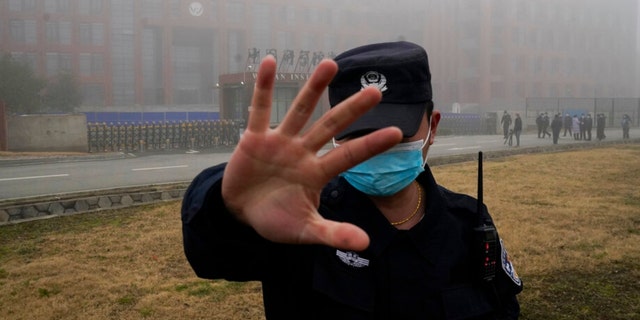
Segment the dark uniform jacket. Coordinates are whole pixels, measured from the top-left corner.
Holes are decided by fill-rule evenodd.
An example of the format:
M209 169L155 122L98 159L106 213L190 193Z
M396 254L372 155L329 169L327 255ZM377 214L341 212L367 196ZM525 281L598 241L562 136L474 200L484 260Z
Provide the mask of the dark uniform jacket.
M188 260L198 277L234 281L261 280L266 318L274 319L516 319L520 309L515 295L523 288L500 240L497 261L497 275L490 284L477 279L479 268L473 261L476 246L473 233L478 221L476 200L468 196L454 193L438 186L428 168L417 179L426 189L426 215L412 230L398 230L387 221L365 194L358 191L341 178L335 178L323 189L319 211L325 218L353 223L366 231L370 238L370 246L362 252L354 252L318 245L299 245L277 244L264 239L248 226L237 221L224 206L221 196L221 182L224 164L205 170L195 178L185 195L182 207L184 249ZM492 224L489 215L485 214L487 221Z

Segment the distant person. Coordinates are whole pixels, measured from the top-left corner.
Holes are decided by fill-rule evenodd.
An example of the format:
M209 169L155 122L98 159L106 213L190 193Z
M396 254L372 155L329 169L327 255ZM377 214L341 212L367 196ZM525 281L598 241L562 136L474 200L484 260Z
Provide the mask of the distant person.
M627 139L631 138L629 136L630 127L632 123L630 116L628 114L624 114L621 121L621 124L623 132L623 139Z
M588 113L585 118L584 122L585 140L590 141L592 140L592 134L593 120L590 113Z
M606 120L606 116L602 113L597 115L596 123L597 135L597 139L600 141L606 138L605 131Z
M572 131L572 118L568 113L566 114L565 115L563 121L564 132L563 137L567 135L567 131L568 132L570 137L572 137L573 136Z
M585 140L585 117L584 113L582 113L579 118L580 122L579 123L579 132L580 132L579 136L579 140Z
M576 113L573 117L572 124L572 129L574 136L574 140L580 140L580 120L577 115Z
M553 119L551 123L552 132L553 144L558 144L559 135L563 125L563 120L561 116L561 114L556 114Z
M510 128L508 133L507 138L505 138L504 144L507 144L511 147L513 144L514 129L512 128Z
M536 125L538 134L538 138L545 138L540 136L542 136L543 128L543 114L542 112L536 116Z
M520 145L520 137L522 130L523 127L522 120L519 113L516 113L515 115L514 126L513 130L516 138L516 147L519 147Z
M546 138L547 134L550 138L552 136L551 133L548 132L548 129L550 125L550 119L547 112L545 112L543 116L542 124L543 138Z
M261 282L266 319L518 319L519 306L516 296L522 289L522 284L497 233L486 207L470 196L453 192L439 186L426 163L427 154L434 141L441 113L433 108L431 78L426 51L419 46L405 41L362 46L321 61L296 97L282 122L275 129L269 126L275 82L276 62L273 56L265 56L258 71L247 128L228 162L205 169L191 183L182 202L182 226L185 255L197 275L202 278ZM331 109L306 129L317 103L327 86ZM333 140L336 147L319 157L317 151Z
M511 125L512 121L510 114L505 110L501 119L501 123L503 128L503 134L505 139L509 138L508 137L509 129Z

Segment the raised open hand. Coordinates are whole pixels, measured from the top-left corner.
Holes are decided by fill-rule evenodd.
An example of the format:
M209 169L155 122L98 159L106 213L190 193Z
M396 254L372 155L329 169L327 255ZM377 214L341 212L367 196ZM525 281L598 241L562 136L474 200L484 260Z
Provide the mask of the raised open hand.
M386 128L347 142L319 157L318 151L338 133L380 101L381 95L378 89L368 87L331 109L305 132L301 132L310 118L321 95L337 71L337 64L331 60L323 60L294 100L285 118L279 126L273 129L269 127L272 95L275 80L276 60L268 55L262 62L258 74L247 128L242 137L225 170L222 183L222 196L227 207L241 220L250 225L265 238L278 242L300 244L318 243L344 249L363 250L369 245L369 238L363 230L353 225L324 219L317 211L320 192L329 180L345 170L397 144L403 138L399 128Z

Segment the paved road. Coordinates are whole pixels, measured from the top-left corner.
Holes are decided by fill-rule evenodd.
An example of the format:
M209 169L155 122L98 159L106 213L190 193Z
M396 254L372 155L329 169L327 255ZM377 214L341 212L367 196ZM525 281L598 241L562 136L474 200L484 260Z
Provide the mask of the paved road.
M0 161L0 199L19 198L93 190L188 181L205 168L228 160L230 152L203 151L191 153L159 153L129 154L98 160L94 157L90 159L74 159L77 161L41 160L26 160L21 162L9 161ZM431 148L429 156L432 159L436 157L509 149L501 135L484 135L482 136L438 136L435 143ZM534 133L521 136L521 147L552 145L551 138L539 139ZM621 129L607 131L607 140L622 140ZM561 136L559 144L578 143L588 143ZM634 128L631 133L632 138L640 136L640 129Z

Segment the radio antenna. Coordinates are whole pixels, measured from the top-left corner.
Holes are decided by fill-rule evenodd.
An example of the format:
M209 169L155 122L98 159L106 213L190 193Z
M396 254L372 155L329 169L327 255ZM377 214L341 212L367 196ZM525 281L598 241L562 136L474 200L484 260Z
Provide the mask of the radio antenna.
M483 203L483 155L482 151L479 151L478 156L478 161L477 194L477 211L481 218L482 207Z

